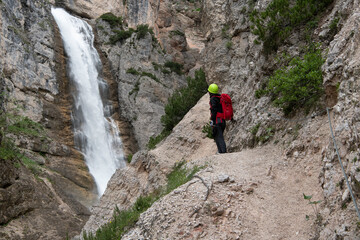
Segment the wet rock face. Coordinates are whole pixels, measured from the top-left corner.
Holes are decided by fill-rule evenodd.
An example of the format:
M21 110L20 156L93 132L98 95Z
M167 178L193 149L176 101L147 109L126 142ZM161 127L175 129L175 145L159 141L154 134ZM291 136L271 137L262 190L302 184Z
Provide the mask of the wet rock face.
M44 125L48 138L44 140L36 139L23 136L18 137L15 142L26 157L35 161L29 166L20 161L14 162L0 159L0 177L1 181L0 194L1 221L1 225L6 224L0 230L1 239L63 239L68 231L73 236L78 234L89 213L85 206L90 206L96 198L96 194L92 193L94 184L81 155L74 148L70 117L71 103L69 95L69 87L66 75L66 64L60 36L57 32L50 10L55 1L40 0L24 1L18 1L2 0L0 4L0 89L6 93L1 100L1 111L7 111L15 107L19 109L19 114ZM63 222L63 226L59 226L58 221ZM70 231L65 230L68 226Z

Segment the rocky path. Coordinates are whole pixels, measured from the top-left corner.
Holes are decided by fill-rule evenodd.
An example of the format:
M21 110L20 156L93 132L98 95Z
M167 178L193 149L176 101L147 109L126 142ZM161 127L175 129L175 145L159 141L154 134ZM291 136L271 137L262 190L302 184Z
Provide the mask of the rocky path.
M154 204L147 212L143 213L135 228L122 239L255 239L312 239L316 234L315 215L311 207L303 197L303 192L307 195L313 195L313 199L319 200L321 191L318 181L318 173L321 166L318 160L313 160L313 166L305 168L295 162L287 162L286 158L282 156L282 150L279 146L270 145L264 147L233 153L209 156L191 162L191 164L208 166L198 174L211 189L209 196L205 202L207 190L203 183L197 178L182 186ZM311 216L309 220L305 220L307 215Z

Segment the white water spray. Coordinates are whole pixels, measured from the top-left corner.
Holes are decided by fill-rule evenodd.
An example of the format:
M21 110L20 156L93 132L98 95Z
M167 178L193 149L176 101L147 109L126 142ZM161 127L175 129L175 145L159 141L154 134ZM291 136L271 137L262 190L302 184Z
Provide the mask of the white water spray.
M98 54L93 45L94 37L91 27L84 21L72 16L62 9L58 8L52 8L51 12L55 19L60 31L64 44L65 51L68 57L68 73L76 92L74 95L74 101L75 105L73 115L75 143L83 153L90 172L94 178L96 183L99 195L102 195L106 189L107 183L117 168L126 166L122 149L122 144L117 126L111 117L111 105L106 105L106 100L103 101L101 97L108 90L107 85L103 79L98 75L101 68L101 62Z

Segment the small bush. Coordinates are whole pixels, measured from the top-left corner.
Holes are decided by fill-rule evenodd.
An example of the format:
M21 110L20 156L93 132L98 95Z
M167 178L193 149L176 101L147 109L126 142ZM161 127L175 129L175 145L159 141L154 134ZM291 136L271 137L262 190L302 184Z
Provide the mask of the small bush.
M231 38L230 37L228 33L228 32L230 28L230 26L228 25L224 25L226 26L223 26L221 33L222 38L227 39Z
M169 99L167 104L165 107L165 115L161 116L161 121L165 129L159 135L155 137L151 137L147 146L150 149L155 149L156 145L169 135L175 126L185 115L198 101L207 91L207 85L205 77L205 74L202 69L195 72L195 78L193 79L189 77L187 79L188 86L180 89L176 91Z
M270 77L268 84L265 90L265 93L271 96L275 105L281 107L286 115L297 109L304 107L308 109L314 105L319 100L323 93L323 88L322 83L323 81L321 67L324 62L320 49L314 48L316 49L311 49L305 54L303 59L296 57L289 62L289 65L279 69Z
M17 109L9 112L4 112L0 113L0 158L5 160L18 159L22 159L23 156L18 148L15 143L16 136L27 136L33 138L37 138L44 139L46 134L44 129L42 125L38 123L33 121L27 117L22 116L17 113Z
M162 73L166 74L170 74L172 72L166 69L162 69Z
M129 154L127 158L127 162L130 163L132 161L133 155L134 154Z
M168 136L170 135L171 131L163 130L160 134L154 137L150 137L149 141L147 145L147 148L150 149L154 149L158 143L159 143Z
M177 73L179 75L183 74L182 73L183 65L175 62L169 61L167 61L164 65L164 67L168 68L173 72Z
M117 17L113 14L110 12L108 13L106 13L100 16L101 19L109 23L111 27L122 26L122 17Z
M196 166L192 169L188 169L184 167L186 162L184 161L183 161L176 163L171 173L167 175L167 184L165 194L169 193L173 190L191 180L194 175L202 168L197 166Z
M129 68L126 72L126 73L134 75L140 75L140 73L136 70L133 68Z
M335 35L337 33L338 29L338 24L340 19L337 17L335 18L331 21L331 22L329 26L330 32L331 35Z
M159 71L157 70L162 69L162 65L155 62L152 62L152 64L154 68L154 70Z
M110 43L114 45L115 43L119 41L121 42L131 37L134 31L134 30L130 28L130 29L126 31L124 30L114 30L115 35L110 36Z
M233 45L232 41L229 41L226 43L226 47L229 51L231 49Z
M210 138L211 139L215 138L213 137L213 133L212 128L208 122L207 124L203 126L202 131L204 133L206 133L206 137Z
M171 131L173 128L198 101L207 91L207 85L205 77L205 73L201 69L195 72L195 78L193 79L189 77L187 79L187 83L188 83L187 87L182 88L178 90L170 97L166 106L165 107L165 115L161 116L161 120L166 130Z
M144 24L146 25L141 25L137 26L137 31L136 29L137 35L137 39L141 39L145 37L147 33L150 33L152 36L153 34L152 28L151 30L148 25Z
M156 76L151 73L147 72L143 72L142 71L141 76L146 76L156 81L156 82L160 82L160 81Z
M140 83L138 80L135 84L134 88L133 88L129 93L130 96L135 93L137 96L138 91L139 93L140 87Z
M254 136L256 136L257 133L260 127L261 123L256 124L254 127L253 126L250 130L251 134Z
M274 50L276 51L279 45L287 39L294 28L305 24L312 21L317 15L333 2L333 0L325 0L321 1L315 0L297 0L292 5L290 0L273 0L264 11L260 12L256 10L253 11L250 16L250 20L253 24L251 27L253 33L258 36L257 42L263 41L265 53L269 53Z

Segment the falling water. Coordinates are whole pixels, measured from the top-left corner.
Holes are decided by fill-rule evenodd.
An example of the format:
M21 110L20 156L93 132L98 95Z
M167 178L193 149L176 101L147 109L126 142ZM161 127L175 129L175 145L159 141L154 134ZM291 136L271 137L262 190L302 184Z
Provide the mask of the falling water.
M117 168L125 166L122 144L117 126L111 116L112 109L111 105L106 103L104 96L108 89L106 82L99 75L101 68L101 62L98 54L93 45L94 37L91 27L84 21L72 16L62 9L58 8L52 8L51 12L55 19L60 31L64 44L65 51L68 57L68 73L73 85L75 89L74 98L74 109L72 118L74 126L75 144L83 153L90 172L94 178L96 183L99 195L103 194L110 178Z

